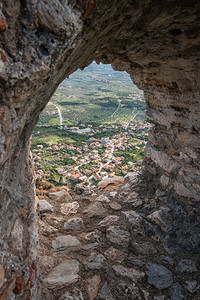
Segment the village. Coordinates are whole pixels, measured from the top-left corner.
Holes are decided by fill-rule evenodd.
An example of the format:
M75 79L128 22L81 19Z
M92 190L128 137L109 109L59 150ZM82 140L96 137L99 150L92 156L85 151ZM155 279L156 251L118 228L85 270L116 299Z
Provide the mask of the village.
M150 125L146 122L132 122L127 129L127 123L119 124L101 124L97 125L87 124L80 124L76 126L68 126L64 125L57 128L58 132L74 138L72 143L65 143L63 138L59 143L47 143L37 144L32 150L35 167L36 186L38 180L44 179L56 186L67 186L67 189L73 188L78 182L81 185L96 185L99 181L108 177L123 176L132 171L137 171L142 167L143 151L147 138L147 132ZM84 136L83 140L79 139Z
M98 184L99 181L117 176L124 176L128 173L140 170L144 156L144 148L147 141L148 130L151 125L146 121L145 112L145 105L143 92L139 90L133 85L131 80L126 72L120 73L116 72L109 66L92 63L84 72L79 70L72 75L69 79L64 80L41 115L38 123L32 135L32 144L31 148L34 162L36 190L37 196L44 197L47 189L73 189L77 184L92 187Z

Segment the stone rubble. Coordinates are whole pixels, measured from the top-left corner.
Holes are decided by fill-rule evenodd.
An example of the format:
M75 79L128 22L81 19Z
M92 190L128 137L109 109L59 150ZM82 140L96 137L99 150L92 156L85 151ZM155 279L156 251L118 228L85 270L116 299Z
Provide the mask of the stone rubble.
M186 260L181 260L178 264L176 270L177 273L185 273L183 272L190 273L197 272L197 268L194 262L195 261L189 260L188 260L184 259Z
M184 285L184 286L189 292L193 294L194 293L198 290L199 290L200 286L196 280L192 281L186 281Z
M38 225L39 225L41 234L45 236L49 236L51 234L58 232L58 229L53 226L50 225L45 223L43 220L39 220Z
M137 281L145 276L145 274L144 273L132 268L126 268L121 265L115 265L112 267L118 276L125 276L131 279L132 282L137 283Z
M118 211L116 210L121 210L122 206L119 204L115 202L111 202L113 203L109 203L109 205L112 209Z
M107 213L107 209L105 209L103 205L99 202L96 201L92 203L82 212L86 214L87 214L88 217L92 217L105 216Z
M96 297L98 293L99 286L101 282L101 280L100 276L95 275L95 276L90 279L89 278L86 282L86 289L89 296L89 298L90 300L94 300Z
M116 176L112 178L107 178L99 182L98 185L99 188L105 191L110 191L117 190L124 182L124 178L119 176Z
M161 290L171 286L172 282L173 284L173 279L171 271L170 271L165 267L164 266L151 263L147 263L146 266L146 267L148 270L146 273L148 277L148 282L152 285L156 287L157 289Z
M109 300L114 300L114 299L108 286L108 285L107 281L106 281L103 286L99 294L100 299Z
M77 213L79 206L80 206L78 202L76 201L75 201L71 203L63 203L61 206L61 210L60 208L61 213L63 213L65 215L73 214Z
M76 218L71 218L66 222L64 224L63 228L66 230L70 230L74 231L78 230L82 228L84 224L82 218L78 217L74 217Z
M57 288L58 289L62 288L71 284L77 281L79 277L78 273L79 271L79 263L77 260L73 259L71 260L66 260L61 263L52 270L44 280L43 278L43 284L51 289Z
M95 201L106 202L110 202L110 200L107 196L101 195L95 199Z
M90 197L84 197L77 188L78 193L72 192L71 201L61 202L51 199L51 204L54 208L54 212L44 214L39 221L40 242L41 291L43 300L133 300L173 300L200 299L200 291L199 242L200 228L194 220L198 219L198 215L193 216L185 211L182 206L158 190L154 193L144 189L139 174L133 176L127 176L124 184L113 194L97 188L91 193ZM139 201L141 205L133 205ZM125 201L130 198L135 201ZM121 207L116 211L116 205ZM109 204L115 203L114 208ZM105 199L112 199L111 203Z
M174 286L174 288L173 293L170 300L184 300L185 298L182 292L182 287L179 283L175 283Z
M115 192L110 192L109 195L110 197L115 198L116 194L117 196L117 191L113 191Z
M161 258L160 262L164 264L173 266L174 264L174 260L168 256L165 256L161 257Z
M156 296L152 299L155 300L166 300L166 297L163 295L159 295L161 296Z
M44 200L39 200L39 211L40 213L53 212L53 207L48 201Z
M113 247L111 247L107 249L104 254L106 257L112 261L116 262L120 264L125 259L126 255L125 253Z
M107 230L106 232L106 236L109 241L115 244L122 245L122 246L128 244L130 236L130 233L128 231L124 230L119 227L114 226L110 226Z
M4 279L5 275L5 271L2 265L0 265L0 287L2 287L4 283L5 277Z
M49 193L49 198L56 201L57 202L70 202L72 199L71 195L67 192L65 190L61 190L61 191Z
M80 241L74 236L68 235L64 236L59 236L55 238L56 239L52 241L52 251L55 252L62 251L72 247L75 247L80 245Z
M104 227L110 226L116 223L117 223L117 222L119 219L119 217L115 215L110 215L106 217L98 223L99 226Z
M59 298L58 300L84 300L83 296L81 291L77 289L75 289L72 293L68 292L67 292L60 297Z
M92 269L90 270L98 269L96 270L103 269L105 266L106 258L100 253L94 252L92 252L88 258L88 259L83 262L84 265L86 269Z

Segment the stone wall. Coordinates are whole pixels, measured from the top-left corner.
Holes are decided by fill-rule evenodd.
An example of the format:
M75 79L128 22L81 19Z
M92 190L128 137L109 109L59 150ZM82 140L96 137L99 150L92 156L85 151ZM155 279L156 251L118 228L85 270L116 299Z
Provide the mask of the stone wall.
M167 94L157 93L152 99L152 95L146 94L147 108L147 117L153 124L152 130L149 133L149 141L146 150L145 166L151 173L160 177L159 179L162 186L168 189L174 194L184 197L189 198L189 200L199 200L199 186L200 182L199 157L200 142L198 133L199 131L199 95L187 92L181 94L165 93Z
M1 233L0 299L36 299L38 291L36 262L37 258L37 236L34 199L33 168L29 154L29 138L38 120L39 115L62 80L79 68L84 68L94 60L105 63L111 63L114 69L127 71L136 85L144 91L147 104L147 117L153 125L146 150L145 167L162 186L168 189L170 193L175 194L187 205L187 200L194 201L199 200L200 187L199 176L199 130L200 124L199 107L199 75L200 25L199 20L200 8L199 1L172 1L140 0L136 1L76 0L69 1L55 0L49 1L37 0L2 0L0 4L0 151L1 175L0 191L1 199L0 222Z

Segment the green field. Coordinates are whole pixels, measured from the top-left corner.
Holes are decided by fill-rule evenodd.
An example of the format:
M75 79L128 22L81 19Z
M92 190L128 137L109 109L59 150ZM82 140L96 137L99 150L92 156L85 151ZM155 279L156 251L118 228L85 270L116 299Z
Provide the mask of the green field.
M93 122L106 123L115 123L119 124L131 121L133 114L137 114L135 120L138 121L145 120L145 104L143 94L144 93L135 86L126 72L118 72L113 70L110 65L98 65L94 62L83 71L78 70L67 79L62 82L53 96L50 102L55 104L60 108L63 118L64 124L69 125L73 125L80 122L87 123ZM57 110L53 105L49 103L44 111L41 115L39 124L59 125L59 118ZM121 100L122 107L119 108L112 118L111 117L118 107L119 100Z

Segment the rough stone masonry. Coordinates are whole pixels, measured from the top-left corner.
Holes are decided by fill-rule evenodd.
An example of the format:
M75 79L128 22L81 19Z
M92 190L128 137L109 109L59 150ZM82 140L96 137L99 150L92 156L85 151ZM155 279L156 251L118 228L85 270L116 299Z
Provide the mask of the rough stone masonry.
M199 163L200 93L200 76L199 72L200 58L200 3L195 0L168 0L164 1L150 0L121 1L91 0L1 0L0 5L0 162L0 197L1 201L0 218L1 237L0 246L0 299L36 299L38 294L37 277L37 235L35 211L34 178L32 161L29 150L31 134L38 120L39 115L62 80L79 68L83 69L94 60L104 63L111 63L114 69L128 72L136 85L144 91L147 107L147 118L152 124L144 162L146 169L152 175L152 180L175 196L186 206L191 202L198 203L200 196L200 167Z

